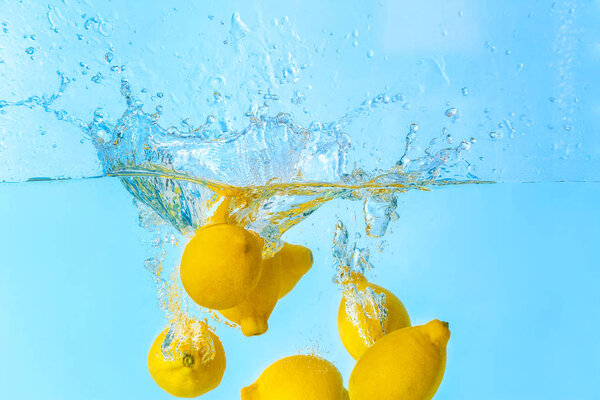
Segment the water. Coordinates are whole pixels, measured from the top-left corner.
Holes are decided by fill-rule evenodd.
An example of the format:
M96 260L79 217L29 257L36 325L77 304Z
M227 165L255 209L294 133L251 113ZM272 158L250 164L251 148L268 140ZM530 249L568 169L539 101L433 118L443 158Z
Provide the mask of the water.
M595 5L568 0L548 6L449 4L431 1L421 5L357 4L355 8L324 5L209 4L204 8L183 3L110 6L84 1L42 5L27 1L0 5L4 28L0 51L0 77L9 84L0 89L0 174L6 243L9 300L18 299L26 305L5 312L11 327L3 341L22 344L2 362L35 358L42 367L58 357L66 361L45 379L51 398L90 397L89 379L115 382L99 398L165 397L145 373L145 353L155 335L168 323L174 336L192 336L198 346L211 346L197 318L206 319L224 342L229 365L222 385L205 398L233 398L273 360L297 352L317 353L335 362L347 380L353 364L339 343L334 321L341 290L353 290L334 279L344 267L358 270L399 295L416 324L438 317L451 320L453 335L446 377L437 398L476 398L482 391L494 398L555 398L576 385L580 399L598 395L589 381L597 374L600 349L571 327L575 320L590 332L598 327L592 316L600 300L592 288L599 256L593 244L600 237L596 210L600 141L592 134L599 121L590 69L598 63L593 54ZM283 240L306 245L315 253L315 266L290 297L278 304L266 336L243 340L238 330L214 313L191 304L177 282L176 268L188 237L220 207L226 207L232 220L266 238L265 257L277 250ZM25 386L24 361L15 361L5 385L7 396L18 397L18 386ZM73 371L68 361L101 357L92 372ZM49 327L42 335L52 350L33 345L39 320ZM377 313L386 314L380 299L357 294L356 303L372 302ZM527 365L535 385L514 374L514 364ZM31 276L52 282L60 296L37 284L28 289ZM82 384L65 387L65 376L74 372ZM133 379L125 381L103 371L103 365ZM551 28L535 47L528 41ZM76 326L77 335L63 332L62 325ZM495 385L514 381L514 389ZM558 272L574 268L568 278ZM50 298L41 310L35 304Z

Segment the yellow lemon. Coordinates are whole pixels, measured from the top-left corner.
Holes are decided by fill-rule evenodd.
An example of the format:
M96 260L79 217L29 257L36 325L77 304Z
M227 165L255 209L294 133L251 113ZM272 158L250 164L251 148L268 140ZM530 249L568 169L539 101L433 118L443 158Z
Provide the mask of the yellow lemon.
M430 400L436 392L442 380L446 362L446 346L450 336L447 324L436 319L424 325L406 328L398 330L386 335L369 348L357 362L351 374L349 382L349 392L350 400Z
M311 250L303 246L284 243L284 245L280 251L275 255L281 259L282 271L282 275L279 296L280 300L291 291L302 277L306 274L313 264L313 256Z
M244 336L260 335L266 332L268 328L268 320L278 300L290 292L298 281L310 268L312 264L312 253L307 247L285 243L281 250L271 258L263 260L261 277L256 287L242 302L231 308L219 311L224 317L240 325Z
M348 400L348 394L343 385L342 376L335 366L326 360L312 355L296 355L279 360L265 369L256 382L246 387L241 390L241 400Z
M281 279L281 259L276 255L269 259L263 260L261 277L257 285L251 293L239 304L231 308L219 311L223 316L241 326L242 332L245 336L249 336L260 335L266 332L268 328L268 320L277 302Z
M238 226L229 224L215 224L203 227L197 231L195 235L185 248L181 262L180 273L182 283L189 296L200 306L218 310L230 308L243 301L252 291L256 286L261 276L261 244L256 235Z
M170 344L169 349L174 356L174 360L165 360L161 347L169 329L165 329L155 340L150 349L147 362L150 374L156 383L164 390L173 396L190 398L199 396L216 388L220 383L226 367L226 361L223 347L218 337L210 331L210 336L214 345L215 354L213 359L203 363L204 349L192 351L190 347L175 340ZM181 355L175 350L178 345Z
M338 330L342 343L351 356L356 360L374 343L386 334L396 330L410 326L409 316L402 302L391 292L375 284L368 282L360 275L352 275L352 280L359 293L349 290L345 292L339 306L337 320ZM377 296L384 294L386 299L383 303L387 316L382 315L383 310L379 310L369 289ZM353 322L348 314L348 308L354 316ZM362 299L367 301L358 302L356 298Z

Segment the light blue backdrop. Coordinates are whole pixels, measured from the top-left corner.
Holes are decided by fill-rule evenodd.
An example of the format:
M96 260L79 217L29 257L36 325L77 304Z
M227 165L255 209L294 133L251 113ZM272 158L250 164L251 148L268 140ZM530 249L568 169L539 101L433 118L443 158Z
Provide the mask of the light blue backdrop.
M599 315L600 215L600 184L501 184L450 188L402 196L399 221L393 224L386 251L374 257L376 275L373 280L394 291L403 301L416 325L437 317L450 322L452 334L449 346L447 372L436 399L594 400L600 396L597 379L600 373ZM0 385L0 397L10 399L169 399L152 381L145 367L147 349L164 324L144 261L148 254L141 244L146 233L137 225L136 209L118 180L103 179L85 182L16 184L1 187L0 196L1 246L0 317L3 322ZM338 340L335 319L340 295L331 281L332 274L330 244L336 214L347 219L346 207L333 204L318 211L309 221L289 232L288 241L309 245L315 252L315 265L291 295L280 302L272 315L267 335L246 339L238 331L222 327L217 328L227 353L227 369L221 386L203 399L237 399L241 387L251 383L268 364L303 348L317 348L343 372L346 383L353 363Z
M197 126L215 109L206 102L215 73L227 77L223 93L236 95L250 64L232 63L223 42L230 38L232 17L236 11L251 30L285 47L292 31L299 39L292 56L301 72L297 88L307 96L303 105L280 104L299 124L334 120L366 99L384 91L405 93L408 105L382 110L348 128L356 146L349 158L367 169L388 167L398 160L410 122L418 122L421 148L447 128L457 141L477 137L467 158L476 164L479 178L506 181L600 180L599 28L600 2L588 0L532 1L285 1L175 1L26 0L0 2L0 102L52 94L58 89L57 69L75 79L56 106L87 123L98 106L114 121L125 110L118 83L126 77L149 111L159 102L164 106L163 126L189 118ZM599 184L500 184L447 188L401 195L398 221L392 224L384 253L374 255L375 281L398 294L416 324L438 317L451 323L447 373L436 400L592 400L600 398L599 292L600 192ZM143 245L149 234L140 227L131 197L116 179L95 179L71 182L0 184L0 399L169 399L152 381L145 368L147 349L165 323L144 260L154 254ZM202 399L237 399L241 387L252 382L265 367L280 357L315 348L338 366L347 381L353 362L339 342L334 320L340 295L331 281L331 240L337 215L350 225L362 225L351 218L361 205L336 202L326 206L288 234L287 240L311 247L315 254L315 266L292 293L276 306L267 335L248 339L233 329L217 328L226 350L228 366L221 386ZM23 107L0 109L0 181L20 181L37 176L60 177L94 176L103 172L89 141L81 140L81 131L48 113ZM444 115L450 106L459 109L456 121ZM101 85L90 80L102 71ZM108 51L115 58L107 64Z

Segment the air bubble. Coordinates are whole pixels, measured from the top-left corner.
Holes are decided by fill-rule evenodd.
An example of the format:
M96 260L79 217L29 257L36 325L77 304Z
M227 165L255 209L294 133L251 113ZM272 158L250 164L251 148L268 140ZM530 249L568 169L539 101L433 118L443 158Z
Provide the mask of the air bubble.
M225 85L226 81L226 78L222 75L218 74L220 75L216 75L210 79L210 84L213 89L217 89L221 88Z

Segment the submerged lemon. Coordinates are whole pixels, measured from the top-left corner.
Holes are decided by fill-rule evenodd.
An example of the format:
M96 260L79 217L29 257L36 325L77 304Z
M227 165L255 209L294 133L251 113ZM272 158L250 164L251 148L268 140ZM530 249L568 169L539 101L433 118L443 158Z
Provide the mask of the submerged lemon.
M342 376L335 366L326 360L315 356L307 355L296 355L279 360L265 369L256 382L246 387L241 390L241 400L348 400L348 394L343 385Z
M281 261L282 271L281 283L279 293L279 297L280 299L287 295L295 286L298 282L310 269L313 263L313 255L310 249L303 246L286 243L284 245L281 249L275 256L280 258Z
M200 228L184 250L180 268L181 281L188 295L199 305L204 307L218 310L230 308L244 300L256 286L260 278L261 272L261 243L254 234L238 226L229 224L216 224Z
M361 305L354 302L351 296L355 296L354 292L348 291L344 293L338 309L337 323L339 335L344 346L351 356L356 360L374 343L386 334L396 330L410 326L409 316L402 302L391 292L375 284L369 282L358 274L353 276L353 281L358 291L358 297L372 296L368 290L372 290L375 295L385 294L385 299L383 303L387 316L381 316L381 310L377 310L373 301L368 301ZM348 307L356 320L353 322L348 314Z
M280 257L275 256L269 259L263 260L261 277L257 285L251 293L239 304L231 308L219 311L223 316L241 326L242 332L245 336L249 336L260 335L266 332L268 328L268 320L277 302L281 279L281 262Z
M199 396L216 388L220 383L225 370L226 364L224 349L218 337L210 331L209 333L213 343L215 354L213 359L207 362L203 362L204 351L209 351L204 349L194 351L188 346L175 340L169 345L169 351L174 354L174 359L170 361L165 359L162 352L161 346L169 330L165 329L155 340L150 349L147 362L150 374L156 383L164 390L173 396L190 398ZM181 356L175 350L178 345Z
M393 332L380 339L362 355L356 364L351 374L349 382L349 390L350 400L430 400L434 395L442 380L445 368L446 358L446 346L450 336L447 324L436 319L424 325L405 328Z
M271 258L263 260L261 277L256 287L242 302L231 308L219 311L223 316L241 326L242 332L245 336L261 335L268 330L268 320L278 300L290 292L299 280L310 268L312 264L312 253L307 247L285 243L281 250Z

